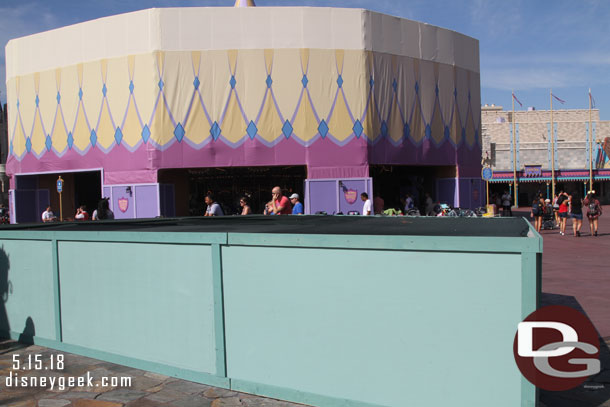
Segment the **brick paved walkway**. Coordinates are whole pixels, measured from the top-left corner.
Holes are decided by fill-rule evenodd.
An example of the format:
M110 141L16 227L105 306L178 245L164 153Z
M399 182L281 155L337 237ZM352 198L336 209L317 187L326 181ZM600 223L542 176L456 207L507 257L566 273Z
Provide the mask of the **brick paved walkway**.
M11 341L0 342L0 377L3 381L0 385L0 406L15 407L197 407L297 407L300 405L231 391L118 365L33 345L27 346ZM65 366L63 370L24 371L23 376L70 377L87 377L87 372L91 376L93 386L80 388L51 389L37 388L5 388L5 378L11 373L14 354L18 354L21 361L26 361L29 355L41 354L46 367L51 355L65 354ZM130 377L132 382L130 387L102 387L102 377Z
M573 237L572 232L572 221L568 218L565 236L561 236L558 229L541 231L544 240L542 282L543 297L541 305L560 304L581 308L588 316L596 327L601 337L610 339L610 213L606 213L599 219L599 237L590 236L588 220L584 219L580 237ZM521 209L516 214L529 216L529 210L525 211Z

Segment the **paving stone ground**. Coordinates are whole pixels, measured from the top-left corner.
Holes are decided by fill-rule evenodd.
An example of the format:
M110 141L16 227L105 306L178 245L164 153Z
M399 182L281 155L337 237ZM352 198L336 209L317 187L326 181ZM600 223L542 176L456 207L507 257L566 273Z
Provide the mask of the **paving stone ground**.
M301 405L227 390L144 371L34 345L26 345L11 341L1 341L0 349L0 406L5 407L297 407ZM45 362L43 369L48 366L51 355L63 354L65 358L63 370L27 370L19 375L27 376L66 377L91 375L93 387L57 388L6 388L5 378L12 372L13 357L17 353L21 361L28 361L28 355L40 354ZM102 387L102 377L131 377L131 387Z

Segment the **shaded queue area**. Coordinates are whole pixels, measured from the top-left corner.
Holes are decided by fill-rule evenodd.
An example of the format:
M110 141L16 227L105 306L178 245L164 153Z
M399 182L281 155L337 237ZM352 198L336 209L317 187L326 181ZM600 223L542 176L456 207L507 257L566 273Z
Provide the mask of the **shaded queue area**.
M287 166L212 167L160 169L149 182L136 182L137 174L128 174L117 183L109 183L109 175L100 170L15 175L15 187L10 196L11 216L13 223L27 223L40 222L42 214L49 205L58 219L73 220L77 209L83 205L91 216L102 197L107 198L116 219L201 216L205 214L205 197L210 193L226 215L239 215L242 209L240 202L244 197L254 214L262 214L267 203L271 200L273 187L279 186L286 197L298 194L307 214L361 214L363 206L361 197L363 193L376 202L377 212L389 209L404 210L406 197L410 195L420 213L424 213L427 196L433 201L464 208L475 208L484 204L484 187L480 179L459 177L456 166L429 166L373 165L369 166L369 177L353 178L308 178L308 168L304 165ZM61 205L56 185L60 176L63 181Z
M214 198L221 206L225 215L232 215L241 213L240 199L246 197L253 213L263 214L264 206L271 198L271 190L276 186L280 186L285 196L289 196L293 193L298 193L302 198L306 173L306 166L267 166L265 167L229 167L174 169L159 170L158 176L161 193L161 214L166 217L183 216L202 216L205 212L205 204L204 199L207 194L212 194Z
M15 189L9 194L9 205L12 219L14 223L23 223L40 222L42 213L50 206L58 219L72 220L78 207L84 206L90 215L97 207L98 203L102 196L102 170L93 171L83 171L21 175L15 175ZM60 175L63 181L60 206L60 195L57 191L57 181Z

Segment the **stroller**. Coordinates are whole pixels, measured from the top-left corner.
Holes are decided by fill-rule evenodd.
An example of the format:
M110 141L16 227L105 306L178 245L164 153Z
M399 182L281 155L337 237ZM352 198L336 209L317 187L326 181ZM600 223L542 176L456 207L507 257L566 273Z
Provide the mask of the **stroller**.
M542 229L545 230L553 230L555 227L555 216L554 214L553 207L550 202L550 200L546 199L545 204L543 211L543 218Z

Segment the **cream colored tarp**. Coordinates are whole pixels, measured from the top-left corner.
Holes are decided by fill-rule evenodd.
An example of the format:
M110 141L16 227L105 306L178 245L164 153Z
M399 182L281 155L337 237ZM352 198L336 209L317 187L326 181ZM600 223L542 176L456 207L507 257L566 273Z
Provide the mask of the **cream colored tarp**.
M479 73L478 41L458 33L426 24L359 9L291 7L203 8L184 8L151 9L99 19L13 40L8 43L6 49L7 81L14 77L97 60L162 51L171 51L249 49L324 49L367 50L451 65Z

